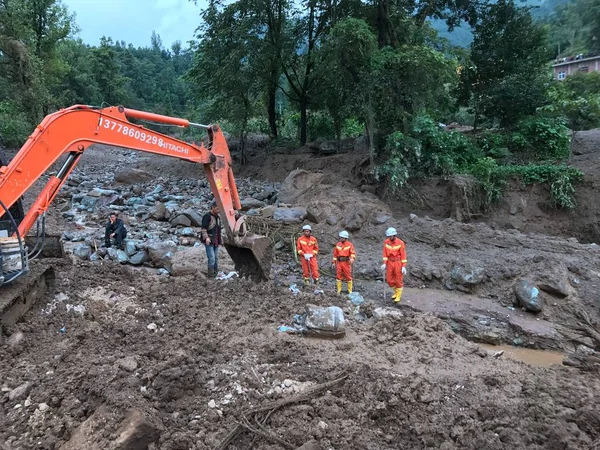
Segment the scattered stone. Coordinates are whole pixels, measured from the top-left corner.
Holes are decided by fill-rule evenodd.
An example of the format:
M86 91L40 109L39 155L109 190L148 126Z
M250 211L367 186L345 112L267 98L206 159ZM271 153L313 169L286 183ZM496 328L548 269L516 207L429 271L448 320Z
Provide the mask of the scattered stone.
M135 243L131 241L127 241L125 245L125 254L126 252L127 256L131 256L135 254L137 251L137 247Z
M212 409L212 408L216 408L216 403L214 399L211 399L208 403L208 407Z
M373 317L378 320L380 320L386 317L390 317L396 319L402 318L403 316L402 312L396 308L386 307L378 307L373 310Z
M17 348L23 341L25 337L24 333L20 331L18 331L10 335L7 341L8 346L13 350Z
M344 228L348 231L354 232L360 230L364 223L364 219L358 211L354 210L351 214L349 218L347 218L344 224Z
M31 382L27 382L14 389L9 392L9 400L11 401L19 399L28 396L33 386Z
M182 212L183 216L184 215L189 219L190 223L191 226L196 227L201 227L202 225L202 215L196 211L192 209L187 209Z
M158 328L156 324L155 323L151 323L147 325L147 329L150 330L156 330Z
M409 220L412 224L413 223L417 220L418 220L418 216L415 214L411 213L409 216Z
M376 215L373 221L374 224L378 225L385 224L391 217L390 215L386 214L379 214L377 215Z
M131 372L135 371L137 369L138 365L136 361L133 357L127 357L118 360L117 365L124 370Z
M177 244L172 241L167 240L165 241L155 241L148 244L148 254L153 264L157 267L161 267L171 271L171 261L173 256L177 250Z
M43 412L49 409L49 405L45 403L41 403L38 405L38 409Z

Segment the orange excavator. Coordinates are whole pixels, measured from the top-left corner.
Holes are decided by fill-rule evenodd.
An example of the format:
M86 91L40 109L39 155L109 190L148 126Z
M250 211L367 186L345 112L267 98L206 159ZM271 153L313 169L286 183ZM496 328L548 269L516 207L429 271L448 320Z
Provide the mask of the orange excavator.
M202 164L218 206L225 231L224 236L225 246L240 274L259 281L268 280L272 255L272 247L269 238L249 232L241 212L241 205L232 169L232 159L223 133L218 125L203 125L176 118L120 107L99 108L83 105L76 105L48 115L37 127L20 150L9 163L0 160L0 285L15 280L29 272L29 261L41 254L45 237L45 214L85 150L94 144L102 144L153 153ZM181 127L199 127L208 131L208 144L191 144L157 132L128 120L138 120ZM39 195L27 212L23 210L22 197L62 156L67 156L59 171L50 177ZM25 237L37 222L36 242L31 250L27 247Z

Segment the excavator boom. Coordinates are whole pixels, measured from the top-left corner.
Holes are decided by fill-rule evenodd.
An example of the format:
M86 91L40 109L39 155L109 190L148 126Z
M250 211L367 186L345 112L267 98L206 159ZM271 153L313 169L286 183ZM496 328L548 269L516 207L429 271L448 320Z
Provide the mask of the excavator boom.
M18 240L23 255L24 251L22 241L36 222L47 210L72 171L85 150L94 144L102 144L163 155L202 164L218 206L225 231L225 245L239 272L257 280L267 280L269 276L272 253L271 244L268 238L250 233L244 222L245 217L239 214L241 206L233 174L231 156L224 136L218 124L207 126L191 123L187 120L119 107L96 108L83 105L76 105L56 112L45 117L8 165L0 167L0 216L4 220L7 215L13 224L13 238ZM128 118L183 127L195 126L207 128L210 144L194 145L130 122ZM47 183L22 220L17 224L12 218L10 210L45 172L65 154L66 159L58 173L50 177ZM0 283L10 281L25 273L27 267L21 267L19 274L3 273ZM2 265L1 251L2 243L0 241L0 265ZM28 266L24 260L22 266Z

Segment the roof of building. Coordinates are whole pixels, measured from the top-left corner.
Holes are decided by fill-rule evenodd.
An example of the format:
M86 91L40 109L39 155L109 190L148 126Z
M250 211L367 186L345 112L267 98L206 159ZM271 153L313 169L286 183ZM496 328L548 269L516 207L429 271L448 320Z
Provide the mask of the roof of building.
M595 55L597 56L592 56L580 59L575 59L559 63L553 65L553 67L566 66L570 64L578 63L587 61L591 61L595 60L600 59L600 55Z

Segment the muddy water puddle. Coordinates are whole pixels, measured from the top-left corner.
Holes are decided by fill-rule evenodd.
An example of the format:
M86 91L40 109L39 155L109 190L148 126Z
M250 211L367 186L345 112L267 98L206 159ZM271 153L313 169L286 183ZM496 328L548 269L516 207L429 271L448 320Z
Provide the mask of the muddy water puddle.
M538 350L525 348L515 347L507 345L501 345L479 344L482 347L490 351L495 352L505 351L502 357L505 357L523 362L532 366L541 367L549 367L556 364L561 365L566 356L559 352L544 350Z

